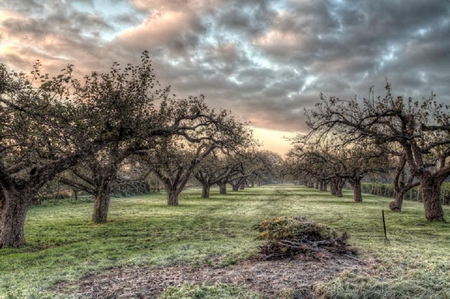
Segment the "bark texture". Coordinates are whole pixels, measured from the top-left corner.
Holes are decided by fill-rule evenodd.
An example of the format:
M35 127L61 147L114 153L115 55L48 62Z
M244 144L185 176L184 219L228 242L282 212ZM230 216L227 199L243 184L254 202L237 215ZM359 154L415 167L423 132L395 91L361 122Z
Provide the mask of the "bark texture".
M354 197L354 201L357 202L361 202L363 201L362 194L361 180L359 179L353 179L355 180L350 180L350 183L353 189Z
M393 201L389 203L389 207L392 212L401 212L402 207L403 199L405 192L398 191L400 192L396 192L395 196L394 201Z
M202 183L202 193L201 197L204 198L210 198L210 190L211 186L208 184L204 183L203 185Z
M219 183L220 194L227 194L226 188L226 184L224 183Z
M95 223L106 223L108 214L110 201L111 185L112 182L109 180L107 180L102 182L98 187L97 185L97 191L95 195L94 206L92 220Z
M25 244L24 225L28 209L31 204L34 194L25 189L17 190L11 188L8 190L2 187L0 215L0 248L6 247L7 248L18 248Z
M433 178L432 176L424 175L421 179L420 184L421 182L421 189L426 219L431 222L437 222L435 221L443 222L445 221L443 208L440 199L441 188L442 180Z

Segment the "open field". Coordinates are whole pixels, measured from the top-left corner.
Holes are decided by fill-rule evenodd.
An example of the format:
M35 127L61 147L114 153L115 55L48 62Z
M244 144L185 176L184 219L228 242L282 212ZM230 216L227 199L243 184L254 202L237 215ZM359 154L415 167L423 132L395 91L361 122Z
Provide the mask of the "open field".
M14 298L56 298L55 290L76 293L78 289L77 282L84 276L117 271L116 268L131 269L138 273L140 268L176 271L182 267L190 267L194 269L208 269L213 275L216 268L225 271L246 265L244 261L257 255L259 241L254 241L258 233L252 228L264 218L280 216L303 216L331 226L340 233L347 231L351 236L350 243L360 251L358 258L366 265L341 270L332 281L316 281L310 292L334 298L445 298L450 296L450 223L427 223L420 202L405 202L403 212L399 214L391 213L387 207L389 199L365 194L363 204L352 203L352 192L346 191L343 198L337 198L319 191L298 186L267 186L219 195L217 190L212 190L211 199L200 199L200 190L193 189L182 192L179 207L166 206L164 193L112 200L108 224L91 224L90 219L93 204L89 199L76 202L72 200L50 201L30 209L25 227L27 245L20 249L0 249L0 296ZM263 295L228 284L211 286L205 285L196 291L215 293L238 298L256 298ZM381 209L385 209L390 244L385 246L381 218ZM286 290L282 298L294 298L295 290ZM171 289L166 298L177 298L176 289ZM65 282L66 289L53 287L59 282ZM450 218L450 208L445 206L445 214ZM182 285L187 293L192 286ZM61 293L60 297L69 297L68 293Z

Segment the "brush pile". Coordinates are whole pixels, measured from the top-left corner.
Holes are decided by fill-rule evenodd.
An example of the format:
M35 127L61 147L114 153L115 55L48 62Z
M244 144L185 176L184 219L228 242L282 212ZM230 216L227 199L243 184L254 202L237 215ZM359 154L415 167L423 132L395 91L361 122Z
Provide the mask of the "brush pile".
M278 259L292 257L300 254L318 259L334 255L347 254L355 254L358 252L354 249L350 249L347 241L350 236L345 232L339 237L335 230L323 224L316 223L313 221L309 221L303 217L278 217L274 219L266 219L255 227L260 233L257 239L268 241L260 248L259 255L262 260Z

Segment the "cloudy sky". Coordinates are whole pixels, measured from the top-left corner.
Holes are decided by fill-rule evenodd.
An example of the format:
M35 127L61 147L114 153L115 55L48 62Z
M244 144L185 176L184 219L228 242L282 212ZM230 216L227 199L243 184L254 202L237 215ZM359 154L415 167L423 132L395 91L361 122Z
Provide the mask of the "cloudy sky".
M204 94L210 106L232 110L234 115L242 121L250 121L255 130L255 135L264 142L266 148L283 153L289 147L280 137L306 131L302 111L318 102L320 93L346 98L366 96L373 85L377 94L382 95L386 77L390 81L396 94L421 98L435 91L439 101L450 103L450 0L363 0L359 1L329 0L51 0L1 0L0 5L0 62L15 70L29 71L36 59L40 59L50 73L56 73L68 63L74 64L78 72L88 74L93 70L108 70L114 60L120 63L138 63L141 52L148 49L152 58L157 76L164 85L171 85L173 92L180 96Z

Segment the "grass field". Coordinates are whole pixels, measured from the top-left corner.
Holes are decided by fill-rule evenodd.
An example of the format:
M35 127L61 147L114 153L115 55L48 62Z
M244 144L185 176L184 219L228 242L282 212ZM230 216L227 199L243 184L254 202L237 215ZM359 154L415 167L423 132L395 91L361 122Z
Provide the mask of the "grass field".
M108 223L99 225L90 223L93 202L87 199L76 202L72 200L50 201L30 209L25 227L27 244L22 249L0 249L0 297L11 298L53 298L57 295L49 293L49 289L58 281L75 281L87 274L99 273L108 269L128 265L152 265L159 266L179 264L226 266L256 255L260 241L254 241L257 233L252 227L265 218L280 216L303 216L328 225L340 233L347 231L351 236L350 243L360 251L359 259L371 261L371 274L345 271L335 280L327 284L317 283L315 290L326 297L337 298L450 298L450 223L427 223L420 202L405 202L403 212L398 214L386 211L386 219L390 244L385 246L381 218L381 209L387 210L389 199L370 195L364 195L364 202L359 204L352 202L352 192L346 191L343 198L337 198L319 191L298 186L270 186L243 190L219 196L218 190L212 190L211 199L200 199L200 189L187 190L181 194L179 207L166 206L164 193L112 200ZM450 208L446 205L445 212L450 219Z

